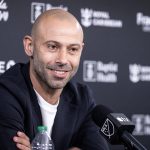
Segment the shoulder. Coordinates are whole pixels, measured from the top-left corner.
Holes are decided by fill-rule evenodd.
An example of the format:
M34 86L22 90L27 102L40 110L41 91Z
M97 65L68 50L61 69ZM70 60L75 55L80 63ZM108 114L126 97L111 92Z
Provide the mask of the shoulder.
M24 95L27 95L27 88L24 76L22 72L22 68L26 65L22 64L17 64L15 65L9 69L3 74L0 77L0 96L2 97L6 97L6 95L12 97L24 97Z
M70 81L67 86L69 87L70 91L74 92L77 96L82 96L80 97L88 98L89 95L90 97L92 92L88 85L82 83L71 81Z
M66 86L64 89L63 94L68 96L71 101L72 99L72 103L76 104L77 105L85 105L89 106L90 105L94 105L95 103L94 98L92 92L92 91L89 87L89 86L84 84L72 81L70 81Z
M3 83L5 80L5 82L9 81L13 81L16 80L15 83L18 79L19 78L22 76L21 69L24 65L19 63L17 64L16 64L13 66L0 76L0 83Z

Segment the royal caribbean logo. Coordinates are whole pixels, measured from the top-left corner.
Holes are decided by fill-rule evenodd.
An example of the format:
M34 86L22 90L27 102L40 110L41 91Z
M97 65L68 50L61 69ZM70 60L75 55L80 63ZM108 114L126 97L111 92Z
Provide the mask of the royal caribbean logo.
M143 66L139 64L130 64L129 67L129 78L131 82L136 83L140 81L144 81L149 82L150 80L150 66Z
M34 23L37 17L42 13L47 10L54 9L54 8L58 8L63 9L67 11L68 9L68 7L61 5L57 6L53 6L50 4L41 3L37 2L32 2L31 5L31 23Z
M8 20L9 16L8 8L7 3L3 0L1 0L0 3L0 21L2 21L6 22Z
M89 61L85 60L83 64L83 80L86 82L99 82L116 83L117 81L118 65L118 64L112 62L108 63L104 63L100 61Z
M109 12L105 11L99 11L88 8L81 8L80 13L81 11L81 24L85 27L89 27L93 25L94 26L110 27L113 28L122 28L123 24L123 22L121 20L111 19Z

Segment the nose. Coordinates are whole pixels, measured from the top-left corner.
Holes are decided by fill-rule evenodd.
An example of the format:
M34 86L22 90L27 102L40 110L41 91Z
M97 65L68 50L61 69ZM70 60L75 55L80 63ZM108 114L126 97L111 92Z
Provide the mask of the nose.
M67 64L67 51L64 47L63 49L60 49L57 54L57 56L56 63Z

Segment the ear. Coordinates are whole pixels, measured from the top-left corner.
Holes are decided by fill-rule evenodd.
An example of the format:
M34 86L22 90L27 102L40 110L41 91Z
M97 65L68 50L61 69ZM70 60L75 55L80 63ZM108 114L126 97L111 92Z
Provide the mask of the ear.
M81 51L82 51L85 44L83 42L81 46Z
M82 43L82 50L83 48L85 44L86 43Z
M27 36L24 37L23 41L24 49L26 54L31 57L33 54L33 42L32 37L27 35Z

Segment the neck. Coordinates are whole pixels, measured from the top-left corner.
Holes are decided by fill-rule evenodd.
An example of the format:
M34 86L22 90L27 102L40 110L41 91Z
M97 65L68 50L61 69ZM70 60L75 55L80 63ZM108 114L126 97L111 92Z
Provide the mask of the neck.
M38 80L33 73L32 74L30 70L30 77L33 87L40 95L45 100L49 103L53 105L57 103L60 98L61 93L63 89L54 89L50 88L43 83L39 81Z
M33 85L33 87L40 95L44 100L53 105L57 104L59 99L60 99L60 95L62 91L63 90L60 90L56 89L58 90L52 89L47 90L47 91L42 88L43 87Z

